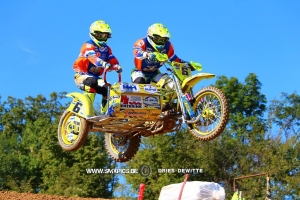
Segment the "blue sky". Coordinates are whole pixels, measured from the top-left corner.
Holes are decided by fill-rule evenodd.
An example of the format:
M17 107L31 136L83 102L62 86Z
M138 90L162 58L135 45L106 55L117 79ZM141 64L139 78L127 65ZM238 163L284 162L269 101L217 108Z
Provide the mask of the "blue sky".
M0 92L3 102L9 96L20 98L42 94L48 97L50 93L64 91L68 92L79 91L74 83L72 65L79 53L80 48L84 41L89 40L89 27L92 22L99 19L105 20L111 27L113 32L112 37L108 42L124 69L123 81L130 81L130 72L133 66L133 57L132 48L135 41L145 35L149 25L158 22L163 23L169 30L172 36L171 40L175 48L175 53L182 59L200 62L203 66L203 71L229 77L236 77L242 82L249 73L254 72L263 84L262 89L268 100L279 97L281 92L291 93L298 90L300 85L299 75L300 55L300 1L295 0L285 1L280 0L226 1L214 0L210 1L194 0L182 0L163 1L159 0L145 1L130 0L126 1L116 0L106 1L94 0L84 1L72 0L60 1L46 0L40 1L36 0L16 1L0 0L0 28L1 34L0 65L1 69L0 78ZM113 71L108 77L111 83L117 81L117 76ZM200 82L199 87L205 86L216 81L215 80Z

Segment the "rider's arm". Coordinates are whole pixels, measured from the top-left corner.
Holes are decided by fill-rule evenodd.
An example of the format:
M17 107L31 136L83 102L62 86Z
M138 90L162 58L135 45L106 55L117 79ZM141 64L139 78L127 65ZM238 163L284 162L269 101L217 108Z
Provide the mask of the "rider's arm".
M80 50L79 56L78 57L74 63L73 67L74 71L79 72L80 72L88 73L88 69L89 63L92 61L88 58L94 56L96 54L94 50L95 49L93 45L86 43L84 43Z
M147 58L146 45L143 39L140 39L136 41L133 48L134 59L134 63L136 68L137 69L141 71L142 71L142 67L143 63L142 61Z
M117 59L113 54L111 48L108 46L107 45L108 49L108 57L107 62L110 63L111 66L118 65L119 63Z
M140 39L136 41L133 48L133 52L135 59L142 60L147 58L147 52L145 51L146 49L146 45L143 39Z
M103 68L106 62L97 56L97 52L94 50L96 49L94 45L87 42L85 42L81 48L79 56L76 60L73 66L74 71L79 72L83 72L87 74L91 73L95 75L101 75L103 72Z
M82 46L79 57L83 57L88 59L91 63L97 67L101 67L101 68L105 67L106 61L102 59L98 56L96 50L95 52L96 47L92 44L87 42Z
M174 49L174 48L171 42L169 42L169 48L167 54L170 62L171 62L173 61L182 63L185 62L185 61L181 59L175 54Z
M169 44L169 49L167 54L170 62L175 61L175 62L184 63L188 64L188 65L189 67L189 62L183 60L178 57L174 52L174 48L171 42ZM192 67L190 67L192 71L196 70Z

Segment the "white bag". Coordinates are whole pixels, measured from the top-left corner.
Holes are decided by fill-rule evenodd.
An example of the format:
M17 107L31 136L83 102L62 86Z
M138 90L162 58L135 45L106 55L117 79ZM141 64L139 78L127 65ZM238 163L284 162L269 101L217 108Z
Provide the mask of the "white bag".
M181 200L224 200L225 198L225 189L218 184L213 182L193 181L190 182L186 182L182 193ZM160 193L159 200L178 200L179 195L182 187L183 182L181 183L173 184L166 186L162 188Z

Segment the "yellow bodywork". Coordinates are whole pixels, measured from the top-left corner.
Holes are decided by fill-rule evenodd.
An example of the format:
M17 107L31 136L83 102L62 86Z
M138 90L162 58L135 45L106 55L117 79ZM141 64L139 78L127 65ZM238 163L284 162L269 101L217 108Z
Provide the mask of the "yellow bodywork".
M200 81L204 79L208 79L216 77L215 76L214 74L206 73L199 73L194 75L193 75L183 80L181 87L182 87L183 93L184 93L189 90L189 89L195 85Z
M91 99L87 96L81 93L75 92L65 95L68 97L74 98L73 99L73 100L68 108L69 111L75 113L79 116L84 117L82 118L87 118L91 117L95 115L93 107L93 103Z

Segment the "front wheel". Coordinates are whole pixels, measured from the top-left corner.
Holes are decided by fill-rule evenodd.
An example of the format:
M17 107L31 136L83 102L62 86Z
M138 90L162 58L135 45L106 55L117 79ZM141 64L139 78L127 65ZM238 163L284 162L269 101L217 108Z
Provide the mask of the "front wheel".
M189 125L189 129L192 134L198 139L204 141L208 141L212 140L221 134L225 128L229 118L229 108L227 100L223 92L219 89L212 86L203 88L194 95L195 101L193 105L193 110L197 116L201 115L200 119L197 123Z
M139 135L137 136L126 135L124 136L118 136L117 138L116 134L106 133L105 134L105 144L107 153L115 160L118 162L126 162L132 159L138 150L140 145L141 139Z
M69 151L74 151L78 149L82 146L86 139L88 135L88 122L83 118L82 118L67 110L66 110L61 117L59 122L58 131L58 140L60 145L64 150Z

